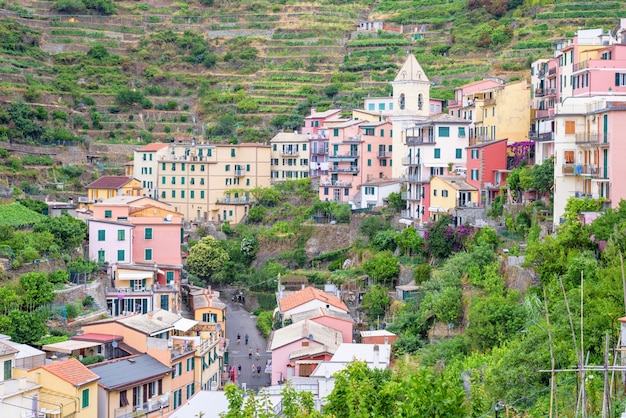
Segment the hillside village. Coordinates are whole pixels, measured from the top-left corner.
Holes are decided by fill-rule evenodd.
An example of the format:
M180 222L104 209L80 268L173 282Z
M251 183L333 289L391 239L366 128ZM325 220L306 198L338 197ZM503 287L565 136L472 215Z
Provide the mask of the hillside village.
M100 266L98 284L79 276L72 279L99 307L97 320L82 322L70 339L36 348L11 341L6 335L0 339L0 361L4 362L0 409L2 417L79 417L192 416L201 412L215 417L201 407L216 404L227 411L224 389L228 383L238 383L238 373L228 361L229 348L239 344L226 336L227 329L237 329L238 323L230 323L227 301L232 297L208 286L198 286L188 278L195 251L214 242L210 235L189 246L191 235L210 225L216 233L259 221L260 191L291 180L308 180L318 202L345 206L351 213L376 212L395 204L400 211L392 217L398 228L415 231L423 238L433 231L429 226L444 221L455 227L487 228L500 226L487 214L498 204L516 208L529 203L535 206L535 215L546 220L541 235L548 236L570 221L572 200L583 201L574 217L589 225L607 209L620 210L626 191L621 185L619 133L626 118L626 19L622 19L618 30L582 29L555 49L553 57L533 61L528 79L509 82L493 77L456 87L453 100L431 98L432 81L413 54L408 54L391 84L391 96L365 98L361 109L312 109L298 130L277 133L268 143L214 143L193 135L137 146L120 173L101 176L85 185L87 193L69 202L46 202L49 215L67 213L87 223L86 258ZM275 293L274 325L263 354L268 357L261 372L270 377L271 407L281 408L280 394L288 380L300 392L310 391L318 411L329 399L338 373L357 358L372 370L385 370L394 366L394 341L403 337L386 329L379 320L370 330L360 330L353 303L363 294L332 284L310 286L308 282L291 282L278 276L270 287ZM391 279L394 298L406 303L422 289L415 277L405 281ZM551 167L549 188L522 181L522 171L531 167ZM330 209L311 217L317 222L331 224L347 222ZM3 198L11 201L16 183L2 186ZM336 270L350 270L351 258ZM196 275L212 279L213 270ZM96 357L93 364L83 364L86 357ZM535 257L549 257L539 249ZM319 251L308 258L325 256ZM585 249L594 247L574 242Z

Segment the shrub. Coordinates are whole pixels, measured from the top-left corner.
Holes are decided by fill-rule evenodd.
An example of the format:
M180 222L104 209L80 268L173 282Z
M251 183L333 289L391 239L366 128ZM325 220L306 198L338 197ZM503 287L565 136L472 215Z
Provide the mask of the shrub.
M73 319L77 317L79 315L80 311L78 307L75 303L69 303L65 305L66 315L67 319Z
M414 280L416 285L418 285L427 281L430 280L431 266L428 264L419 264L421 265L416 266L414 270L413 271Z
M273 311L264 311L258 314L257 321L257 327L262 334L263 334L265 338L268 338L272 328L273 323L272 319Z
M67 271L63 270L58 270L49 274L48 279L51 283L64 283L68 281L69 277L69 275Z
M104 361L104 356L102 355L95 355L93 356L86 356L84 357L80 360L82 364L86 366L87 365L98 363Z

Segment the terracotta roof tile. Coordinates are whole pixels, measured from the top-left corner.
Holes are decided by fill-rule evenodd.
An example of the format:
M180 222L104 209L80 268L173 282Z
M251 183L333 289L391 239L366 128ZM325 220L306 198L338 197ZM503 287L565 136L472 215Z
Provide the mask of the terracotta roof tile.
M81 386L99 379L99 376L97 375L77 360L77 359L72 358L62 361L54 362L50 364L39 367L38 369L43 369L77 387Z
M168 144L166 143L150 143L138 149L137 151L142 152L157 151L168 146Z
M325 304L333 306L349 313L349 309L341 300L335 296L312 287L307 287L307 288L283 297L279 301L280 311L285 312L314 300L319 300Z
M103 176L88 185L87 188L94 189L117 189L123 186L132 180L134 178L127 176Z

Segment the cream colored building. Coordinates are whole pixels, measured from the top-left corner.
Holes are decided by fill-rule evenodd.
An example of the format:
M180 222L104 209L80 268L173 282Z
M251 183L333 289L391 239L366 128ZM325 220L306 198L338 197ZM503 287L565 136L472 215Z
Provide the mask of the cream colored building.
M271 146L263 144L198 144L194 142L170 144L166 155L160 155L154 163L157 176L156 193L157 199L172 205L175 211L182 213L186 221L210 221L219 222L228 221L232 224L239 223L247 213L251 202L249 191L257 187L269 187L271 171Z
M152 143L134 150L133 166L133 172L129 174L141 182L142 190L142 195L157 199L155 192L157 185L157 178L156 165L154 162L158 160L168 152L168 144L164 143Z
M309 178L310 160L309 135L301 134L294 132L280 132L270 140L271 150L271 182Z

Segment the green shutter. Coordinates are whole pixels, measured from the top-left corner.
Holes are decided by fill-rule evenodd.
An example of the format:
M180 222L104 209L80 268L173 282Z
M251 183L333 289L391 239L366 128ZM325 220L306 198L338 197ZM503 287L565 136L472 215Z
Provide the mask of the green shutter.
M87 388L82 391L82 408L85 408L89 406L89 389Z

